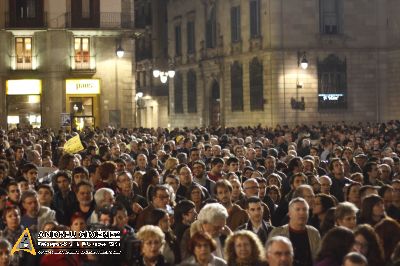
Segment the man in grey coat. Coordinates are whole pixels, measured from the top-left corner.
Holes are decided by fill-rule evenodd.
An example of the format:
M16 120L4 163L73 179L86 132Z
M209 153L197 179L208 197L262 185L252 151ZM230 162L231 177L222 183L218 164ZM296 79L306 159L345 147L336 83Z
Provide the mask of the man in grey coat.
M312 265L320 246L321 239L318 230L311 226L307 225L309 210L309 204L302 198L297 197L291 200L289 204L289 223L280 227L273 229L269 235L269 239L275 236L283 236L288 238L292 243L294 250L294 259L293 266L310 266Z

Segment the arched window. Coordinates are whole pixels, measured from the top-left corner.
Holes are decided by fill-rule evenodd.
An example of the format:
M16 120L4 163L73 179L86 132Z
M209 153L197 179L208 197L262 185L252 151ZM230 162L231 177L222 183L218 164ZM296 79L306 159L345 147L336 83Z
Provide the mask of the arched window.
M242 65L237 61L235 61L233 65L231 67L231 110L234 111L243 111L243 74Z
M187 107L188 113L196 113L197 111L197 94L196 77L196 73L194 70L190 70L187 74Z
M346 60L341 60L335 55L331 54L325 59L321 63L318 59L318 109L332 109L347 108L347 65Z
M255 111L264 110L264 103L263 82L263 67L262 62L261 62L256 58L255 58L251 61L250 66L250 109L251 111Z
M183 113L183 92L182 75L180 72L176 72L174 79L174 109L175 113Z

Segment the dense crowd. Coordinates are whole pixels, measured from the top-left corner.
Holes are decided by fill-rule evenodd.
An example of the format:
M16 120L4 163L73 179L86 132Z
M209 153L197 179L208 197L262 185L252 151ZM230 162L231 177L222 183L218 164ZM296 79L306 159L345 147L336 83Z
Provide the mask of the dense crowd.
M42 129L17 129L0 132L0 213L3 218L0 223L0 265L77 265L240 265L301 266L400 265L400 121L376 124L319 124L311 126L301 125L293 127L278 125L274 128L257 127L173 129L119 129L111 128L77 131ZM116 230L121 232L121 255L71 254L59 254L33 255L25 251L10 252L27 227L37 250L37 232L52 231ZM76 153L69 153L64 150L65 143L78 134L84 149Z

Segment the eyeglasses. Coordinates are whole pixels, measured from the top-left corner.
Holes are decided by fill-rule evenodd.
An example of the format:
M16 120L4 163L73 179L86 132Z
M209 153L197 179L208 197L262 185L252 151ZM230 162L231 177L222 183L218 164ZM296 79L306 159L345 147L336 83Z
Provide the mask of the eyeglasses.
M289 251L284 252L280 251L275 251L277 252L268 252L274 256L279 257L283 256L286 257L293 256L293 254Z
M250 189L258 189L261 187L257 186L252 186L250 187L244 188L245 190Z

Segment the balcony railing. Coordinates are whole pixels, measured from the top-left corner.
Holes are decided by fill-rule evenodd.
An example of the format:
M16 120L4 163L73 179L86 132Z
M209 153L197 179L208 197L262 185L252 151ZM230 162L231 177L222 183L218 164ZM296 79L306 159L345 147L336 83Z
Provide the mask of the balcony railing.
M13 55L15 56L10 56L10 65L12 70L17 70L15 71L22 70L36 70L37 68L37 56L17 56Z
M40 16L29 18L25 18L18 17L15 13L5 12L4 14L5 24L5 28L46 28L47 26L47 12L44 12L42 16Z
M85 71L89 70L90 71L94 71L96 68L96 63L95 56L86 57L78 56L71 56L71 62L70 64L71 70L78 71Z
M69 12L65 14L65 28L106 28L110 29L123 28L133 29L135 25L134 26L134 21L133 14L125 12L102 12L99 14L94 14L96 15L82 17L81 19L76 19L73 13ZM93 19L99 17L100 22L95 19ZM75 21L72 24L72 19Z

